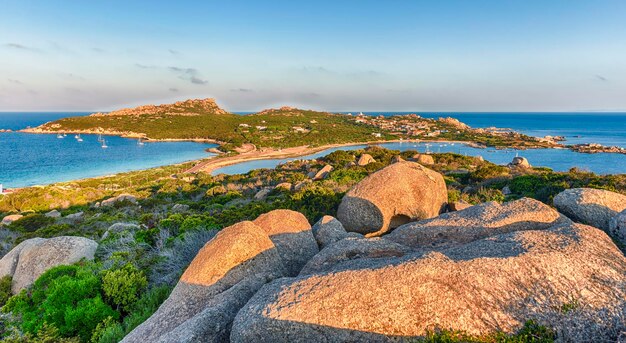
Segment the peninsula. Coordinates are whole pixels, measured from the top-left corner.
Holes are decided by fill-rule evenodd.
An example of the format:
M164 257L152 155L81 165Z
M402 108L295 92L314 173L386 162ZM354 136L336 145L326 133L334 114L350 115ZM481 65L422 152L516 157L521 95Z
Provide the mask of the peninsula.
M316 147L339 144L379 141L406 140L460 141L473 143L483 147L515 148L519 149L534 148L563 147L557 141L528 136L510 130L493 128L485 129L475 129L453 118L426 119L416 114L374 117L361 114L354 115L324 112L286 107L264 110L257 113L242 115L230 113L218 106L214 99L193 99L164 105L149 105L103 113L95 113L88 116L65 118L22 131L32 133L72 133L116 135L154 140L188 140L213 142L218 143L222 152L236 152L247 144L259 148L280 149L298 147Z

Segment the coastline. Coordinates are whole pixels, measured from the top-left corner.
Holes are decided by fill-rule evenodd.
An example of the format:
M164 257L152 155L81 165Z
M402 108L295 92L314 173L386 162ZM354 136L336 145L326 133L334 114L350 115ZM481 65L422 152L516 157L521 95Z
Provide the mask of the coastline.
M259 160L279 159L301 157L317 153L328 149L351 146L362 145L372 145L388 143L399 143L403 142L412 143L455 143L464 144L478 148L485 148L474 142L447 140L403 140L397 139L395 140L380 140L361 142L342 143L319 146L317 147L303 146L288 148L279 150L268 148L264 151L254 150L248 151L232 156L222 157L216 156L201 160L197 165L185 171L185 173L191 173L200 172L210 173L215 170L224 167L241 163Z

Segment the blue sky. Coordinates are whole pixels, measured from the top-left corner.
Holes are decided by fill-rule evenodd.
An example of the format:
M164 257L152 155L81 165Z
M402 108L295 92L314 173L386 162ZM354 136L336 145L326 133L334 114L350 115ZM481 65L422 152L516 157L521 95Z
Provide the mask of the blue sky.
M215 97L224 108L233 111L252 111L274 106L288 105L325 110L452 111L626 111L626 0L579 1L575 0L461 1L218 1L0 1L0 111L96 111L152 103L165 103L181 99Z

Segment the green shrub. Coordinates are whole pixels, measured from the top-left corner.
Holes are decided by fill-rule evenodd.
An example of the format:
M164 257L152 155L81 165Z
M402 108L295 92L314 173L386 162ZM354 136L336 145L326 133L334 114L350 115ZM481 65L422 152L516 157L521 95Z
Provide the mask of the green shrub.
M21 316L20 328L24 333L36 334L43 328L45 323L52 325L58 329L60 337L71 337L78 336L84 343L91 338L92 332L99 323L108 317L119 318L120 314L114 310L102 300L101 289L101 282L93 265L72 265L52 268L37 279L30 292L23 291L9 300L2 310Z
M1 278L0 279L0 307L5 305L9 299L12 295L11 291L12 281L12 277L9 275L7 275Z
M500 177L509 176L509 168L503 166L492 164L486 164L481 166L474 171L470 173L470 178L475 181L483 181L489 179Z
M23 232L33 232L53 223L55 222L54 218L47 217L42 214L32 214L23 217L13 222L9 225L9 229L14 231Z
M127 312L134 303L138 300L141 293L148 285L148 281L145 274L131 263L127 263L122 268L104 271L102 278L102 289L108 302L113 305L119 310Z
M416 342L431 343L549 343L554 342L556 336L554 331L531 320L526 322L522 328L517 333L510 335L500 332L484 335L471 335L461 331L443 330L437 330L429 332L425 338L416 340Z
M138 299L140 294L147 286L147 279L143 271L136 268L133 264L128 263L119 269L108 270L103 273L102 280L102 287L107 301L121 311L128 312L130 308Z

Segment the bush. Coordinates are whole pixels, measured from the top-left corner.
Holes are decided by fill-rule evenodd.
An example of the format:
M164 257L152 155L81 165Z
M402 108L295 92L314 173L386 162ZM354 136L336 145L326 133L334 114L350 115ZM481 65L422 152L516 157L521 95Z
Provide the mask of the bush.
M9 225L9 229L14 231L25 232L33 232L51 224L55 221L54 218L47 217L42 214L32 214L21 218L13 222Z
M19 294L9 299L3 310L21 316L20 328L24 333L37 334L47 324L54 326L62 337L71 337L78 336L84 343L90 339L93 331L97 325L108 317L119 318L120 314L102 300L101 289L101 282L93 265L73 265L52 268L37 279L29 294L24 290Z
M0 279L0 307L5 305L9 299L12 295L11 289L12 283L12 277L9 275L7 275L1 278Z
M147 279L143 271L137 269L134 265L128 263L121 268L104 271L102 279L102 288L108 302L116 307L119 311L129 312L130 307L138 300L141 293L147 286Z

